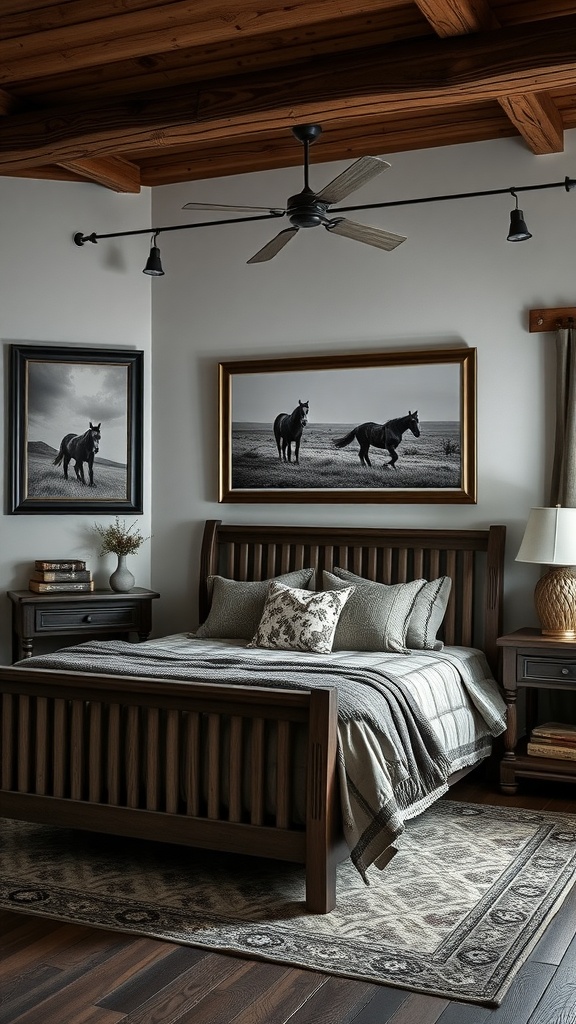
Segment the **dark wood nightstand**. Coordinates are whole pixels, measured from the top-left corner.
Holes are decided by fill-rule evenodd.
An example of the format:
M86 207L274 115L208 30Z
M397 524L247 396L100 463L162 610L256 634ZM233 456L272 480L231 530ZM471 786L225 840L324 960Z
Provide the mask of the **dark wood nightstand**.
M120 634L127 637L132 632L137 633L139 640L146 640L150 634L152 621L152 600L159 597L159 593L136 587L126 593L117 593L107 590L97 590L91 593L81 593L37 594L27 590L9 591L8 596L12 603L12 656L14 661L33 656L33 642L35 638L74 634L75 642L81 642L83 637L101 634Z
M566 641L544 636L536 628L525 628L498 638L497 645L502 648L504 697L507 705L507 728L504 741L505 753L500 765L500 783L503 793L514 794L517 790L517 777L523 777L576 782L576 761L530 756L526 753L526 740L518 742L517 701L518 688L526 688L526 729L528 736L535 723L535 694L530 691L541 689L569 690L576 691L576 641Z

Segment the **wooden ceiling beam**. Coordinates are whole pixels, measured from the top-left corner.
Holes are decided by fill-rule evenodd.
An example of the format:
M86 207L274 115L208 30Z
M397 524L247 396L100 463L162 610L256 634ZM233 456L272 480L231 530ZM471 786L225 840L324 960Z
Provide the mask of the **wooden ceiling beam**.
M13 110L16 104L14 98L6 91L0 88L0 115L7 115Z
M321 175L317 168L326 161L350 161L367 154L377 155L511 137L515 129L495 104L490 115L486 109L477 113L466 108L465 116L461 107L440 127L435 119L427 123L423 119L399 117L383 129L379 118L374 118L374 128L366 120L352 129L339 130L332 125L313 147L311 173L312 186L321 184ZM182 151L171 149L165 154L154 152L140 154L142 185L152 187L168 183L189 182L259 171L291 167L302 168L302 151L289 132L279 137L264 138L258 142L245 137L238 139L234 146L211 144L189 147Z
M80 102L101 102L104 96L133 95L204 80L212 80L239 74L254 74L281 64L287 66L311 59L384 46L419 37L432 37L432 30L417 8L403 6L378 15L348 16L306 27L303 31L269 33L253 37L241 34L221 46L202 46L107 64L105 56L99 66L44 77L40 84L37 79L17 84L17 92L25 110L27 102L31 102L33 109L47 109L69 103L70 89Z
M2 19L0 23L0 39L28 35L93 21L126 13L129 5L131 12L171 5L175 0L129 0L129 4L118 0L98 0L97 6L93 0L64 0L58 3L54 0L2 0Z
M564 152L564 126L561 114L548 93L535 93L533 94L511 95L498 99L501 106L532 152L537 155Z
M324 123L373 115L440 113L443 106L456 106L543 91L549 88L576 87L576 53L571 41L576 36L576 15L546 22L444 40L423 40L331 58L320 58L251 75L201 83L95 107L12 115L3 128L0 144L0 168L15 168L130 152L134 155L153 146L160 149L196 142L236 137L255 131L269 132L313 119Z
M561 115L547 93L530 94L499 97L502 108L531 151L537 155L564 151L564 128ZM416 0L417 4L439 36L444 37L499 28L500 23L485 0Z
M88 180L106 187L118 193L129 193L133 194L141 192L141 179L139 167L120 157L97 157L88 159L73 159L60 163L63 168Z
M415 0L417 5L437 33L439 37L444 38L498 28L499 22L486 0Z
M238 0L232 9L229 0L180 0L168 4L122 13L117 3L105 5L112 11L108 17L101 17L103 4L99 4L98 19L4 39L0 48L0 82L11 83L99 65L103 59L108 63L201 46L222 44L238 37L241 32L251 37L281 31L293 32L296 26L301 29L325 20L334 21L334 0L291 0L290 4L280 4L275 0ZM377 13L388 6L391 0L347 0L339 10L341 17ZM10 19L3 18L5 29Z

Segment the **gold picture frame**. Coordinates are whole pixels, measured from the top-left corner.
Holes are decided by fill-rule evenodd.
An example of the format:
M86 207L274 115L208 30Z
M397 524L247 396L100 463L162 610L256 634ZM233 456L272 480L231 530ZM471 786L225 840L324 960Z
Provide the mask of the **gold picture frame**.
M448 348L431 350L409 350L227 362L219 363L219 501L250 503L443 503L472 504L476 502L476 348Z

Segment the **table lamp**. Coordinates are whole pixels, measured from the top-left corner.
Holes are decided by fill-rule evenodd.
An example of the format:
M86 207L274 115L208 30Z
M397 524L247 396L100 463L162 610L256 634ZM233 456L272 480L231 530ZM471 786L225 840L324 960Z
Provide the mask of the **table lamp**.
M576 566L576 508L548 507L531 508L525 531L516 560L550 566L549 570L541 577L536 586L534 596L535 607L540 620L542 634L562 640L576 640L576 575L571 566Z

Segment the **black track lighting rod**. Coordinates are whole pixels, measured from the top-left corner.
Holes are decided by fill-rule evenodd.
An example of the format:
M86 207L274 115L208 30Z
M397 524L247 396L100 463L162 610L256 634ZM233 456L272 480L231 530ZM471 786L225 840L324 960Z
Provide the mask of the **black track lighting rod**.
M259 221L279 218L284 216L284 211L260 215L238 218L223 219L159 227L155 227L118 232L106 233L98 233L94 232L89 235L85 235L81 232L74 233L73 239L76 245L81 246L87 241L95 243L100 239L114 238L144 234L155 235L166 232L224 224Z
M359 205L339 208L338 212L347 212L419 204L506 194L514 196L519 192L523 192L563 187L568 192L576 188L576 179L572 179L566 176L562 181L534 185L522 186L455 194L443 195L403 200L391 201L382 203Z
M514 196L518 193L563 187L567 192L576 189L576 180L566 176L562 181L534 185L518 186L496 189L434 196L343 207L331 210L330 214L365 210L380 209L498 195L507 194ZM284 211L271 211L270 213L247 217L231 218L133 230L119 232L101 233L94 232L88 235L78 232L74 234L73 239L76 245L81 246L86 242L96 243L100 239L114 238L145 234L154 235L171 231L183 230L237 223L261 221L281 218L285 215Z

